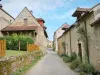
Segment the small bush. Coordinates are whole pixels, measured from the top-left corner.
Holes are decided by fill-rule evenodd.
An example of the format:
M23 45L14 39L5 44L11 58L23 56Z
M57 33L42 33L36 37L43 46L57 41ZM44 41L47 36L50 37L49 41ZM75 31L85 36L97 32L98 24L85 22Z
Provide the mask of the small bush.
M96 71L91 74L93 75L100 75L100 71Z
M71 62L75 60L76 58L77 60L77 55L74 51L72 54L71 52L71 57L70 58Z
M59 56L64 57L68 57L68 55L66 54L62 54Z
M83 64L85 63L81 63L79 66L79 67L82 73L83 72L88 73L89 74L94 72L95 71L92 65L91 65L87 63Z
M20 49L26 51L27 47L27 42L31 44L32 43L34 43L33 39L31 37L23 35L12 34L11 36L7 36L5 37L6 39L6 45L7 43L6 47L7 45L7 50L18 50L19 49L18 46L19 40L20 42Z
M5 40L7 38L3 37L0 37L0 40Z
M77 59L75 60L70 64L70 68L73 70L75 70L80 64L81 63L80 60Z
M83 72L82 72L78 75L87 75Z
M63 57L63 61L67 63L70 62L71 62L69 55L68 57Z

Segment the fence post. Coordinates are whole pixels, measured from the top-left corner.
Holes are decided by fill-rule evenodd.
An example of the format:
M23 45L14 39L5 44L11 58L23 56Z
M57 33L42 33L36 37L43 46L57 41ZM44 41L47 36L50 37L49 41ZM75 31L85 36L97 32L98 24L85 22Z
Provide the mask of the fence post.
M18 42L19 44L19 53L20 51L20 41Z
M6 40L0 40L0 57L4 57L6 53Z

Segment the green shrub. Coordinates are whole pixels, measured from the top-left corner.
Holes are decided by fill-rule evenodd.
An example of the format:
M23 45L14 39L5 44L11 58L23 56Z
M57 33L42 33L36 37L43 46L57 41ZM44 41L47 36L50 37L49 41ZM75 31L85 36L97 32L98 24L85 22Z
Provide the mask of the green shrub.
M75 60L70 64L70 68L73 70L74 70L81 64L80 60L77 59Z
M59 56L64 57L68 57L68 55L66 54L62 54Z
M83 72L82 72L78 75L87 75Z
M64 56L63 59L63 61L67 63L70 62L71 62L69 55L68 57Z
M0 37L0 40L5 40L7 38L3 37Z
M31 44L32 43L34 43L33 39L31 37L22 35L13 34L10 36L6 36L6 45L7 43L6 47L7 45L7 50L18 50L19 49L18 45L19 46L18 44L20 40L20 49L26 51L27 47L27 42Z
M89 73L87 74L94 72L95 71L92 65L91 65L87 63L83 64L85 63L81 63L79 66L79 67L81 71L82 72Z
M71 62L75 60L76 58L77 60L77 55L74 51L72 54L71 52L71 57L70 58Z

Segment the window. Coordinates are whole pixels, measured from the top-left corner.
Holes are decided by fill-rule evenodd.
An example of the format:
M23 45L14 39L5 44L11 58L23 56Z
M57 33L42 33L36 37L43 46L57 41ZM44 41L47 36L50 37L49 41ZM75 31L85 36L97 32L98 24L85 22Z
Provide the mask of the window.
M9 23L10 23L11 25L12 21L11 19Z
M24 24L27 25L28 23L28 19L26 17L24 20Z

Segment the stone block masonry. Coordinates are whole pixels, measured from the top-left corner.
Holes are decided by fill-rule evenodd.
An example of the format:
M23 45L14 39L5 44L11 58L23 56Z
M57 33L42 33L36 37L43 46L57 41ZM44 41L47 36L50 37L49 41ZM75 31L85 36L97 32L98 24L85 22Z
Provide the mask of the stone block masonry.
M18 70L19 70L24 67L32 63L33 60L34 62L34 58L35 60L38 56L39 57L43 55L42 52L43 51L33 51L35 52L24 54L26 55L15 56L7 58L0 59L0 75L10 75Z

